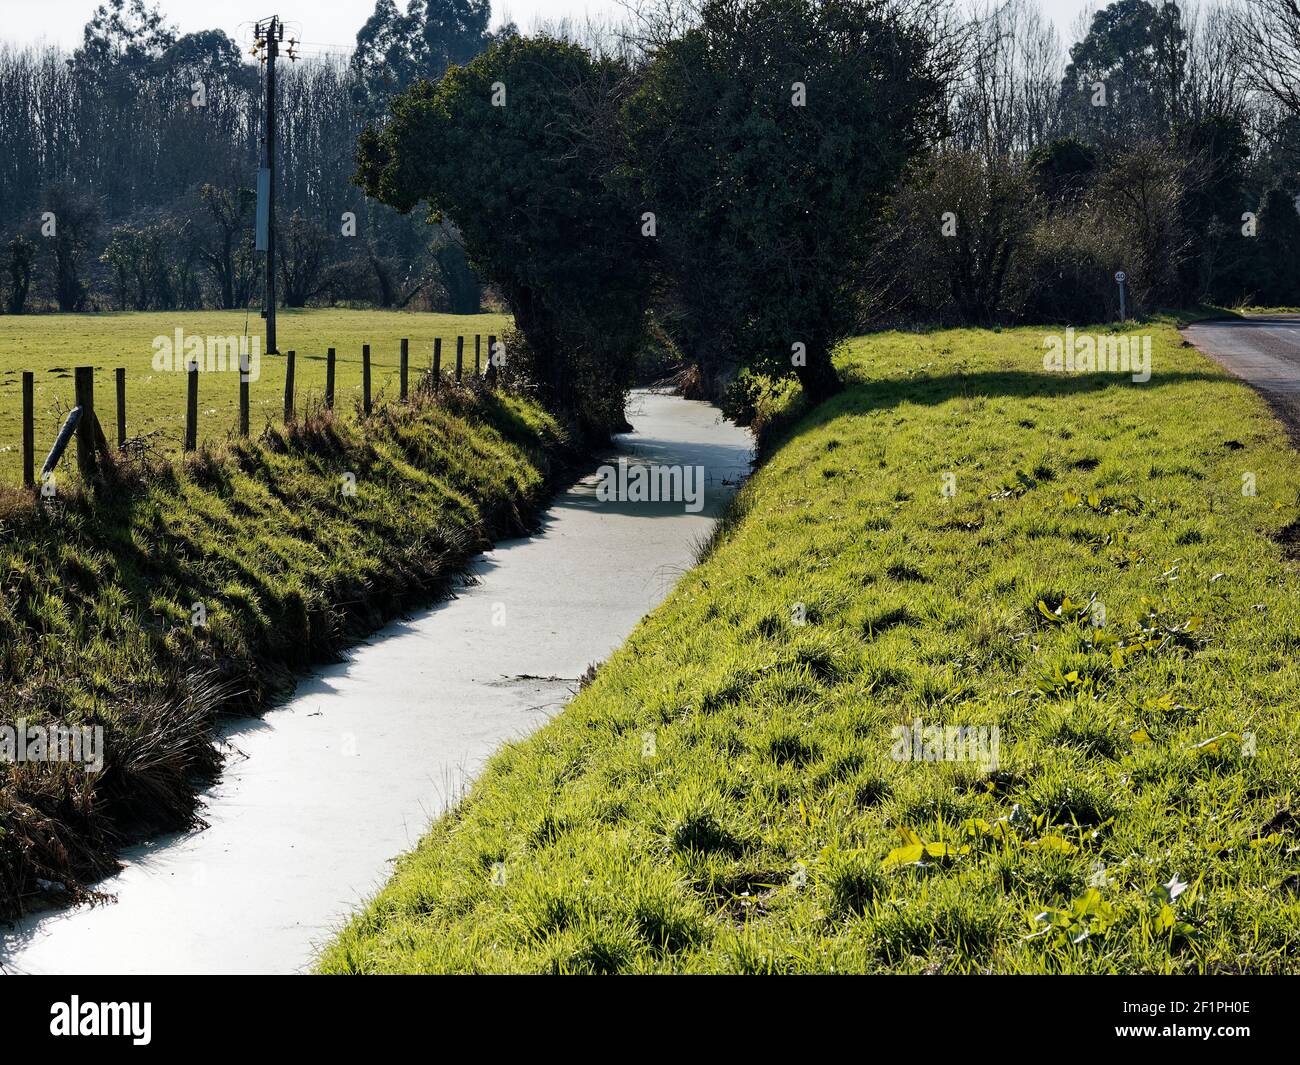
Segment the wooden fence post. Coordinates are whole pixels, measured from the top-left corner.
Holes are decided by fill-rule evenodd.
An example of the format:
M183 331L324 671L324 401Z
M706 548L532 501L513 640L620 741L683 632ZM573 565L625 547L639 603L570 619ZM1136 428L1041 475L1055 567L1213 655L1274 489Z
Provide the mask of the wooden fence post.
M441 354L442 342L441 338L436 338L434 344L433 365L432 369L433 383L436 388L441 384Z
M35 485L34 468L34 372L24 371L22 375L22 437L23 459L23 483L27 488Z
M408 370L409 342L408 338L403 338L400 343L400 398L404 403L408 397Z
M326 382L325 391L325 404L328 409L333 409L335 397L335 373L336 355L335 348L331 347L327 350Z
M84 480L88 482L96 475L93 385L94 373L93 367L76 367L74 371L75 404L81 409L81 416L77 426L77 464Z
M125 447L126 437L126 368L118 367L115 371L117 406L117 446L120 451Z
M455 372L455 380L458 385L462 382L463 366L464 336L457 336L457 346Z
M243 352L240 357L239 390L239 435L246 438L249 434L249 396L250 384L249 380L250 366L249 353Z
M371 364L370 345L366 343L363 347L363 410L366 415L371 414Z
M187 396L186 419L184 446L186 452L195 451L197 444L198 394L198 379L199 371L196 361L191 361L187 374Z
M475 378L481 377L481 363L480 359L481 341L481 334L475 334Z
M287 425L292 420L294 413L294 396L296 352L290 349L286 354L286 372L284 402L284 420Z
M496 336L489 333L487 348L487 364L485 372L485 382L489 388L495 385L498 369L495 360Z

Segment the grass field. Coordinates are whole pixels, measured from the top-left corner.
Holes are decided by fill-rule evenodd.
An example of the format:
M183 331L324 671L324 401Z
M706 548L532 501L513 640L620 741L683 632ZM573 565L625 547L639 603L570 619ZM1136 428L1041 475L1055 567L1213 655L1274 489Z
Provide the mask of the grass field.
M460 807L440 820L373 901L322 954L323 972L473 971L982 972L1276 972L1300 969L1300 780L1295 693L1300 689L1300 612L1295 551L1300 463L1262 401L1182 342L1172 324L1153 324L1153 378L1144 385L1113 374L1045 374L1041 330L878 335L848 344L840 360L851 387L789 428L745 490L707 556L554 722L496 756ZM894 730L915 723L998 731L998 762L917 758Z
M260 336L264 325L258 315L234 311L0 316L0 483L21 483L21 373L35 371L35 431L38 468L73 402L73 366L92 365L96 368L96 406L106 433L114 440L115 411L114 370L126 366L128 433L135 436L158 431L153 441L163 454L179 452L183 439L186 384L185 373L154 371L154 337L173 338L178 327L188 336L242 336L245 329ZM280 311L278 322L279 351L296 351L295 390L299 406L322 400L325 386L325 351L336 348L336 409L349 412L360 399L363 343L372 345L372 393L398 393L399 339L409 338L411 376L431 365L434 339L443 339L443 372L453 372L457 334L466 337L466 372L473 368L475 333L480 335L485 360L488 334L500 336L509 319L501 314L457 315L374 311L313 309ZM200 375L199 440L224 440L238 422L238 375L229 371ZM282 419L286 359L263 355L258 381L250 383L250 431L258 433L268 420Z
M196 784L216 770L212 734L217 712L258 712L267 699L292 687L295 670L336 658L344 647L406 607L430 602L468 559L497 536L524 531L532 508L547 497L553 472L572 457L568 437L557 422L526 399L469 386L413 395L411 404L380 404L363 424L351 416L308 415L289 426L206 447L181 460L126 457L107 467L107 484L90 495L61 487L56 498L36 500L17 488L0 488L0 724L103 726L106 751L102 773L75 763L0 760L0 920L46 899L65 902L114 865L114 852L131 834L185 828L194 822Z

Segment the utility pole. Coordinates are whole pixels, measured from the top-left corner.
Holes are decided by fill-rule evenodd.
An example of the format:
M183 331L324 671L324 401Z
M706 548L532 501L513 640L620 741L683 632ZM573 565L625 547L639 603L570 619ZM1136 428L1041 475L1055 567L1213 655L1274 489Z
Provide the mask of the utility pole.
M263 222L266 228L257 235L263 237L266 254L266 277L263 316L266 320L266 349L268 354L278 354L276 331L276 308L277 304L275 250L275 172L276 118L275 95L276 82L275 63L284 34L283 24L276 15L257 23L255 29L256 42L255 53L264 47L265 53L262 57L266 64L266 109L263 142L263 174L259 176L259 196L265 196L265 209L259 211L259 230Z

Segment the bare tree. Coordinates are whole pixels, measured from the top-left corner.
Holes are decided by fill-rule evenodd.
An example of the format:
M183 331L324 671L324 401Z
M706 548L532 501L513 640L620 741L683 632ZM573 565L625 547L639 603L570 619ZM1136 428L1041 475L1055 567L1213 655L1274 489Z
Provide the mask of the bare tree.
M1214 5L1207 9L1193 2L1183 6L1188 42L1184 103L1186 117L1195 120L1216 116L1244 119L1250 105L1247 81L1243 67L1240 43L1235 34L1230 11L1221 5Z
M1230 24L1240 46L1241 59L1253 87L1272 98L1291 115L1300 117L1300 0L1242 0L1230 13Z
M968 65L955 88L949 109L954 143L960 150L979 150L987 156L1022 155L1051 137L1056 125L1063 52L1054 25L1043 16L1036 0L1007 0L1002 5L974 13L968 25Z

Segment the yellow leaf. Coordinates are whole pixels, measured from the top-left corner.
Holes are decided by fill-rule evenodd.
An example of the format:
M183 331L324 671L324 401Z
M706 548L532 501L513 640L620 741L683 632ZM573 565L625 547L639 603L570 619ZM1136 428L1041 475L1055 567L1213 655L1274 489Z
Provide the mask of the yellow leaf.
M1077 850L1076 846L1060 836L1050 835L1033 842L1027 843L1025 846L1065 854L1072 853Z
M897 848L891 851L885 858L882 864L886 867L909 864L919 861L924 855L925 849L924 844L918 844Z

